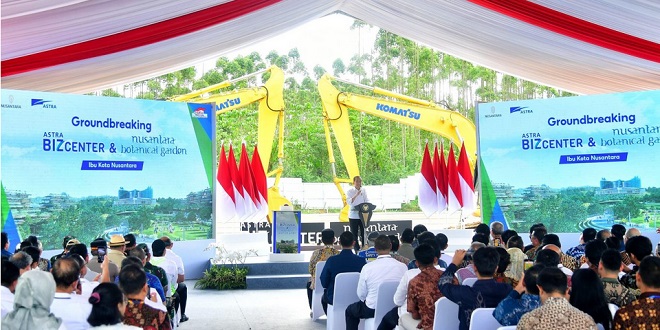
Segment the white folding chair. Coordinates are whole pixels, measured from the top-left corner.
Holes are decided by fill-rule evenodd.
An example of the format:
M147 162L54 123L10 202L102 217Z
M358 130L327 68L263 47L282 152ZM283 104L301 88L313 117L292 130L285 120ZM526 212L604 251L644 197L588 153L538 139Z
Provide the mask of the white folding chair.
M327 314L327 330L343 330L346 328L345 319L345 311L348 305L359 301L357 294L357 287L360 273L356 272L350 272L346 273L341 273L336 276L333 297L333 305L328 305Z
M320 280L320 276L325 265L326 261L320 261L316 264L315 279L314 283L315 287L312 293L312 320L316 320L320 317L324 315L324 312L322 306L321 301L324 291Z
M476 281L479 279L475 277L471 278L467 278L463 280L462 285L464 285L472 287Z
M612 303L608 303L608 307L611 313L612 318L614 318L615 315L619 308L618 306Z
M469 329L472 330L496 330L502 326L494 317L493 314L495 308L478 308L472 311Z
M460 325L458 317L459 306L445 297L442 297L436 301L435 306L435 313L433 326L433 330L458 330Z
M448 254L442 253L440 257L440 259L444 261L449 265L452 263L453 256Z
M517 326L513 325L515 326L503 326L496 329L498 330L516 330Z
M398 281L391 281L387 282L384 282L379 285L378 290L377 299L375 307L375 313L374 318L370 318L365 320L365 330L375 330L380 324L384 315L395 307L393 298L399 283Z

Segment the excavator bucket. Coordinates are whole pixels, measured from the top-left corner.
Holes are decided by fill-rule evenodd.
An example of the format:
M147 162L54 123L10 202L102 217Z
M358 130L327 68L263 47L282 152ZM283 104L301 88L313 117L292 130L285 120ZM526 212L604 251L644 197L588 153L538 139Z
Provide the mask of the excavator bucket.
M269 210L268 219L269 223L272 223L273 215L273 211L279 211L284 204L293 206L290 201L281 195L278 188L273 186L268 189L268 202Z

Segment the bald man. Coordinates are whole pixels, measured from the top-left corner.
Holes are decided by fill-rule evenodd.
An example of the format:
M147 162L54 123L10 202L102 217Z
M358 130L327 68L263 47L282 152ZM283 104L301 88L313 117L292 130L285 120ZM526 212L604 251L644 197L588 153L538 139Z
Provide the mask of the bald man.
M641 236L641 232L636 228L629 228L626 232L624 238L624 242L627 242L630 238L638 236Z

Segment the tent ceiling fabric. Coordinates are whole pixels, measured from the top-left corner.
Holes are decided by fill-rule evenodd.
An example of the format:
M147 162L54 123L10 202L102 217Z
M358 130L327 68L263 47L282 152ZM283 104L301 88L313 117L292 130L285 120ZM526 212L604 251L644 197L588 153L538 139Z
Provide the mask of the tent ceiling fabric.
M483 66L543 84L582 94L588 94L660 89L660 64L656 50L660 45L660 4L654 1L582 0L578 2L559 0L472 0L468 1L402 0L208 0L186 1L156 0L3 0L2 5L2 88L83 93L150 78L195 64L277 35L321 16L340 11L373 25ZM551 14L582 24L584 29L568 24L560 27ZM223 8L226 19L207 14ZM186 16L195 24L177 25ZM160 34L150 35L160 27ZM197 18L207 19L198 24Z

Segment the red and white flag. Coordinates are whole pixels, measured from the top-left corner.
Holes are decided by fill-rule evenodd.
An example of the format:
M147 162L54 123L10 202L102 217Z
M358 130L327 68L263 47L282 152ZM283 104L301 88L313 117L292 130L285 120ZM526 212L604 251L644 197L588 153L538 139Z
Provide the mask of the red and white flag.
M473 178L464 144L462 144L459 157L458 164L458 170L460 182L463 209L466 211L471 212L476 209L476 204L475 191L473 183Z
M439 151L436 143L434 153L433 165L436 181L437 200L438 206L438 212L443 212L447 207L447 189L446 167L443 153ZM440 150L443 150L442 144Z
M218 165L217 178L218 183L216 186L216 219L219 221L225 222L230 220L236 216L234 190L226 157L226 153L223 145L221 149L220 157Z
M455 156L452 144L447 160L447 166L448 188L448 211L451 213L460 210L463 204L461 190L459 175L456 163Z
M229 169L230 175L234 189L235 205L236 214L240 220L246 216L244 196L243 190L244 191L241 178L236 161L233 152L233 148L230 144L227 161Z
M427 143L425 149L421 166L421 173L419 185L419 205L424 214L429 217L438 210L438 204L436 186L436 181Z
M258 198L259 207L257 212L260 218L265 218L267 215L269 210L268 205L268 198L267 179L265 171L258 152L258 149L255 145L254 151L252 156L251 165L252 171L254 175L254 181L256 189L255 194Z
M254 187L254 178L247 153L245 143L243 143L242 146L240 159L239 164L239 170L243 187L243 193L246 213L243 219L246 219L254 216L257 211L257 198L255 194Z

